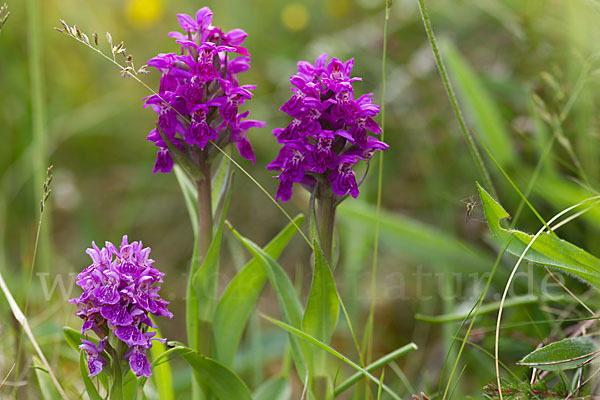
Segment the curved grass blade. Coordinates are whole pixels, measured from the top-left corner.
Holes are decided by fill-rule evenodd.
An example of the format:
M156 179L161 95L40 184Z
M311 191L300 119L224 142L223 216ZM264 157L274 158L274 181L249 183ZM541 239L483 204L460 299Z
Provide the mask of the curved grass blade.
M516 364L547 371L559 371L577 368L597 355L600 351L594 340L588 336L581 336L583 337L567 338L550 344L532 352L527 355L520 361Z
M239 271L226 288L216 308L213 321L213 332L215 347L215 358L227 366L232 367L235 356L240 340L249 317L253 310L267 278L266 272L258 260L254 258ZM277 259L297 231L296 227L302 224L305 216L299 215L292 219L294 223L290 223L264 247L264 252L274 259Z
M49 376L49 372L43 365L38 356L33 356L33 368L40 387L40 391L44 400L60 400L66 398L61 395L53 385Z
M596 289L600 289L600 260L591 254L567 241L558 238L555 234L545 232L540 234L527 252L524 257L528 261L553 267L586 281ZM502 227L500 221L511 216L478 184L480 196L486 219L493 234L502 243L508 243L507 252L520 257L535 236L521 231Z
M541 301L550 302L573 302L572 298L568 296L552 296L542 297L535 295L523 295L513 297L504 302L503 308L507 308L538 303ZM466 318L469 319L473 317L471 310L469 310L462 312L458 312L441 315L431 315L415 314L415 319L421 321L432 323L443 323L461 321ZM494 301L480 306L477 315L481 315L497 311L500 307L500 301Z
M283 322L272 318L266 315L261 314L262 317L274 324L294 335L303 339L309 343L314 345L340 359L357 370L361 372L362 375L379 385L379 379L376 378L365 369L361 367L334 349L322 342L299 329ZM384 390L395 400L400 400L400 397L396 394L388 387L382 384Z
M388 364L411 351L417 350L418 349L417 345L413 343L410 343L382 357L364 368L366 371L371 372ZM335 389L334 393L334 397L336 397L349 388L363 377L363 373L357 372L339 385Z
M55 375L43 353L30 327L27 319L19 307L7 286L0 271L0 289L4 294L11 309L11 311L15 319L19 322L32 345L39 358L40 362L48 373L54 386L60 395L64 398L67 398L62 387L58 381Z

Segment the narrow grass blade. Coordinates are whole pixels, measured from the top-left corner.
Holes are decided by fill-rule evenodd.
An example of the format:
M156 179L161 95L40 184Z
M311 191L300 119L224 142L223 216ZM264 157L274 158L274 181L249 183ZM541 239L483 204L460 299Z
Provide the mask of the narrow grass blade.
M0 288L4 294L11 309L13 315L18 322L23 328L24 331L38 356L42 366L47 370L53 384L60 395L66 399L66 395L44 355L32 332L27 319L20 309L5 282L1 272L0 273Z
M59 400L64 399L67 397L61 396L53 384L51 379L49 379L49 371L43 366L43 362L37 356L33 356L33 368L38 381L43 400Z
M249 317L254 308L267 278L266 272L258 260L254 258L239 271L226 288L216 308L213 321L213 334L215 346L215 358L227 366L233 366L234 358L243 332ZM299 215L294 218L294 223L290 223L264 247L264 252L274 259L277 259L297 231L296 227L302 224L305 216Z
M361 372L361 374L377 384L379 384L379 379L376 378L365 369L361 367L334 349L324 343L302 331L290 325L272 318L263 314L260 315L269 321L292 334L314 345L340 359L357 370ZM393 399L400 400L400 397L396 394L387 386L383 384L383 388Z
M416 344L410 343L382 357L364 368L366 371L371 372L376 370L392 362L398 358L410 352L418 349ZM357 372L349 378L336 387L334 393L334 397L336 397L349 388L363 377L363 372Z
M521 296L516 296L505 301L502 308L508 308L538 303L542 301L549 302L572 302L573 298L566 296L552 296L542 297L535 295L525 295ZM470 309L466 311L440 315L430 316L432 315L415 314L415 319L421 321L432 323L442 323L462 321L466 318L472 318L472 313ZM497 311L500 307L500 301L494 301L480 306L477 315L481 315Z

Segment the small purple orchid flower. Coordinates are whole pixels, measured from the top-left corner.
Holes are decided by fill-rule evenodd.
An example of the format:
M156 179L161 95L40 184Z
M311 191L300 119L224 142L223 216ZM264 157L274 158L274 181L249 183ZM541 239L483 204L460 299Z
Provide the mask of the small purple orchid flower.
M98 375L102 371L103 367L108 363L101 354L104 352L104 348L106 339L105 337L104 339L100 340L97 345L93 342L89 340L82 339L82 344L78 347L85 352L88 363L89 375L90 377Z
M122 341L132 352L128 357L134 373L139 376L150 376L149 362L145 358L146 350L151 348L154 332L148 332L149 328L155 327L148 315L173 317L167 308L168 302L160 298L159 291L164 274L153 266L153 260L149 258L151 248L144 248L141 242L135 241L130 244L125 234L118 248L110 242L105 242L105 247L100 250L94 242L87 252L92 259L92 264L83 270L77 277L77 284L84 290L82 295L69 301L78 306L77 316L84 320L82 334L90 330L94 331L102 339L97 346L87 339L82 340L80 348L86 351L90 376L97 375L107 362L100 355L108 344L107 339L113 336Z

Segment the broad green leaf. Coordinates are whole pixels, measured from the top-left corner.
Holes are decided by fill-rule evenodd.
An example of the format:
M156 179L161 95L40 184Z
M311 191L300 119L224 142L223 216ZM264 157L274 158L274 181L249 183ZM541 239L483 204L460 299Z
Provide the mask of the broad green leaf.
M231 196L230 194L226 196L224 207L217 228L202 264L193 277L193 287L197 295L199 318L204 321L212 322L214 310L216 305L218 286L218 281L220 261L220 254L224 225L228 207Z
M363 375L377 384L379 384L379 379L376 378L366 370L337 351L326 344L322 342L303 331L295 327L262 314L265 319L294 335L315 346L325 351L338 358L362 373ZM387 386L383 385L384 390L395 399L400 400L400 397L396 394Z
M80 352L79 346L81 343L81 339L85 337L79 332L69 327L63 327L63 331L67 344L76 351ZM97 344L98 340L94 338L86 338L96 344Z
M600 260L582 249L547 232L545 232L538 236L525 255L525 259L531 262L546 265L553 267L582 279L597 289L600 288ZM511 217L478 183L479 191L486 219L493 234L502 244L508 244L507 250L512 254L520 257L534 236L514 229L503 228L500 223L502 219Z
M198 198L196 185L194 183L180 166L176 164L173 169L183 195L195 238L197 238L198 232L198 214L197 210Z
M473 122L476 129L485 143L498 160L500 164L504 166L515 161L516 156L510 135L505 125L498 106L479 77L468 63L450 43L446 42L443 48L444 58L451 74L459 96L465 106L468 115Z
M174 399L173 385L171 368L168 359L154 366L152 373L152 380L157 390L160 400L170 400ZM151 360L157 359L160 355L166 351L166 345L158 341L154 341L150 352L151 356ZM155 338L162 338L160 332L157 327Z
M295 327L300 327L303 313L302 306L293 285L285 272L277 262L252 241L242 236L234 229L230 227L233 233L238 239L251 253L263 268L276 294L284 320L288 322ZM294 335L290 335L290 339L291 349L296 368L301 381L305 381L307 370L310 375L309 365L306 360L311 351L301 344Z
M530 353L519 362L517 364L536 368L541 370L550 371L557 371L577 368L583 363L589 360L594 356L598 354L599 349L593 339L587 336L582 337L568 338L550 344Z
M317 240L313 240L315 263L313 274L312 284L302 323L302 329L307 333L323 342L328 343L337 324L339 312L339 304L335 282L330 268L320 247Z
M392 213L381 209L380 230L380 237L382 242L388 245L391 251L395 251L400 255L413 258L432 268L437 268L441 265L453 265L457 271L467 272L478 271L487 272L494 261L482 251L458 240L453 236L446 233L437 228L396 213ZM343 202L337 209L338 216L365 231L370 231L374 229L376 216L375 207L359 201Z
M238 346L248 319L254 308L266 280L266 272L258 260L254 258L239 271L226 288L217 306L214 316L213 327L215 350L215 358L227 366L232 367ZM264 252L274 259L278 258L296 232L296 226L300 226L304 219L303 215L298 215L276 236L264 247Z
M44 400L59 400L63 398L58 392L54 386L46 368L43 365L38 356L33 355L33 368L35 372L39 385L42 396Z
M291 397L291 388L289 384L289 379L282 376L278 376L267 381L258 387L254 395L254 400L289 400Z
M243 381L233 372L222 364L212 359L202 356L197 352L182 346L172 349L180 354L184 359L194 370L196 377L202 381L203 386L208 387L218 400L252 400L252 396Z

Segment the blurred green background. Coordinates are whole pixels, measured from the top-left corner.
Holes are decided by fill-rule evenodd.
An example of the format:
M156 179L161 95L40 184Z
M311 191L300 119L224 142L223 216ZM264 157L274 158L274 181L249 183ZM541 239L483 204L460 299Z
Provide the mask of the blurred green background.
M277 109L290 97L289 80L298 60L313 61L322 51L341 59L355 58L354 75L364 79L355 85L356 96L374 91L376 103L381 103L381 56L384 14L383 0L225 0L215 1L133 0L86 2L73 0L13 1L8 3L11 14L0 35L0 269L20 304L24 305L38 219L41 188L47 164L55 165L52 192L44 218L49 243L42 243L34 270L49 273L48 286L60 275L68 289L73 274L90 264L85 250L93 240L118 242L124 233L150 247L157 266L167 274L161 294L172 301L173 321L158 321L168 339L185 341L183 302L187 270L193 239L184 203L174 175L151 174L156 148L144 138L155 123L155 114L141 107L147 91L131 79L122 79L114 66L74 40L53 30L61 18L89 35L97 31L104 51L109 52L103 35L109 30L115 43L123 40L137 67L158 53L178 50L166 33L179 29L175 13L193 13L204 5L214 10L213 24L225 30L242 27L249 35L245 43L252 56L252 69L239 77L242 84L259 84L249 105L252 117L267 121L267 128L252 130L249 135L257 157L255 166L242 159L242 165L274 195L278 183L264 167L277 154L278 146L270 130L287 125L288 117ZM413 390L436 392L441 366L458 324L436 325L415 321L414 313L438 314L471 307L482 288L484 272L491 270L498 246L490 239L478 205L467 219L465 205L476 192L477 173L442 86L415 0L394 0L389 25L385 140L392 146L384 156L382 242L376 294L375 358L414 340L421 349L400 360L395 371L385 373L390 385L406 395ZM545 219L595 192L600 174L598 154L598 65L600 4L596 1L432 0L427 3L438 39L468 121L523 192L552 134L558 135L529 198ZM361 336L370 301L370 271L377 171L373 167L358 200L348 200L339 215L340 263L335 276ZM34 278L28 314L35 331L71 393L77 392L76 355L62 344L62 326L80 327L58 286L48 301L40 278ZM286 219L246 177L237 172L228 220L242 233L262 245L284 226ZM256 318L239 359L239 369L251 388L278 369L286 335ZM481 395L481 387L494 377L491 358L469 347L461 360L468 365L455 396ZM599 255L600 213L593 211L564 228L560 235ZM509 365L531 350L553 325L503 333L503 356ZM310 283L309 249L296 237L281 261L304 295ZM4 300L0 301L0 381L14 364L16 325ZM514 215L520 199L485 154L501 203ZM248 256L228 236L221 289ZM27 5L38 2L41 64L32 63L30 14ZM493 351L486 329L493 324L494 315L478 320L472 340ZM355 353L343 321L333 346L355 359ZM508 311L505 320L522 321L541 313L539 304ZM514 259L507 257L488 297L497 300ZM292 215L307 210L307 198L299 191L285 207ZM36 384L24 363L19 377L30 382L21 395L36 399ZM536 231L540 223L526 210L517 225L525 231ZM270 315L278 314L269 288L259 308ZM542 269L530 269L535 293L543 276ZM544 121L569 106L558 127ZM153 71L141 79L157 89L159 74ZM31 77L39 67L43 92L33 87ZM182 373L176 383L183 394L190 380ZM518 293L531 290L525 277L516 284ZM574 281L569 286L580 294L588 288ZM34 140L36 117L44 140ZM32 112L36 98L46 112ZM10 393L13 374L0 393ZM75 286L69 296L79 295Z

